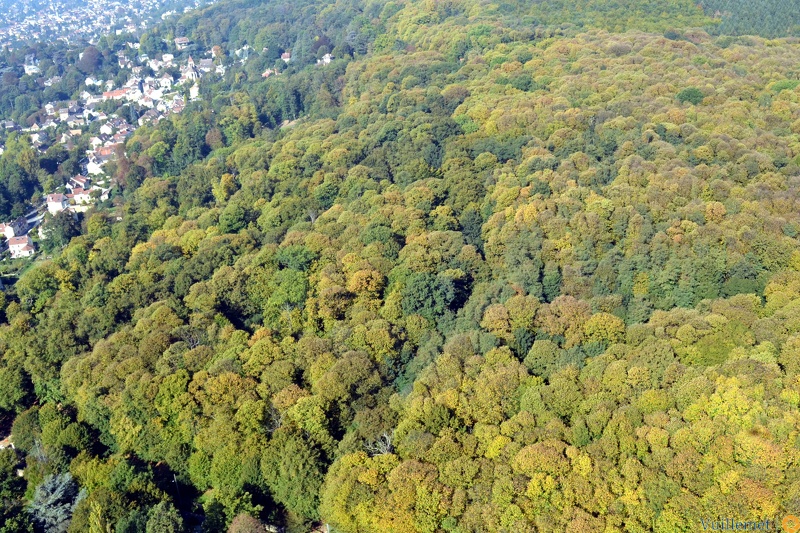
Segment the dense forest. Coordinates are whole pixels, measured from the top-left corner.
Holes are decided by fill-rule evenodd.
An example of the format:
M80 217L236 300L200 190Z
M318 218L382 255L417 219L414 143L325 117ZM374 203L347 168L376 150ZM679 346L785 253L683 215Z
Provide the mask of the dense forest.
M80 233L50 259L39 262L1 295L0 421L16 447L0 450L0 531L139 532L263 532L264 523L299 533L326 526L334 533L537 531L677 532L699 530L701 519L777 520L800 509L800 64L798 41L722 33L692 2L616 2L592 0L568 19L566 3L441 1L294 3L247 1L221 3L155 29L142 44L183 33L205 48L224 41L228 53L248 42L260 56L200 85L202 98L181 114L137 130L112 168L122 196L85 214ZM297 59L266 80L260 74L288 49ZM0 162L21 165L25 148L20 141ZM65 171L36 171L31 161L28 174L62 180ZM315 58L330 51L337 58L328 66L315 65Z

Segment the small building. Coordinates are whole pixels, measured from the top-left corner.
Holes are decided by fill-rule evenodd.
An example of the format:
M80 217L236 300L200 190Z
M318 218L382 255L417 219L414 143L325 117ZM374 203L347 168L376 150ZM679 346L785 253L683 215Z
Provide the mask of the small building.
M329 65L332 61L335 58L329 53L325 53L321 59L317 60L317 64L325 65Z
M288 64L292 59L291 51L287 51L281 54L281 58L284 62Z
M140 126L141 126L147 123L153 122L157 122L160 118L160 114L154 109L150 109L141 116L139 117L138 122Z
M91 203L91 196L89 191L82 188L77 188L77 187L73 189L72 198L75 202L78 205Z
M169 90L172 88L173 80L171 76L165 73L162 77L157 80L159 87L163 89Z
M91 156L86 165L86 169L87 173L93 175L97 175L104 174L103 166L106 164L109 159L108 157L103 157Z
M113 90L107 91L103 93L103 100L119 100L123 99L127 96L129 89L125 88L121 88L123 89Z
M91 183L91 179L85 176L78 175L73 177L72 177L66 185L66 187L71 189L80 188L85 189L89 187Z
M54 215L68 208L69 204L68 198L64 195L59 193L56 193L47 195L46 200L47 208L50 213Z
M13 237L23 235L27 232L29 228L27 220L25 217L20 217L11 222L0 224L0 231L5 237L9 239Z
M174 41L175 45L178 50L183 50L188 47L191 42L187 37L179 37L174 39Z
M8 241L9 250L12 258L18 258L29 257L35 253L33 243L29 235L23 235L25 236L11 237Z

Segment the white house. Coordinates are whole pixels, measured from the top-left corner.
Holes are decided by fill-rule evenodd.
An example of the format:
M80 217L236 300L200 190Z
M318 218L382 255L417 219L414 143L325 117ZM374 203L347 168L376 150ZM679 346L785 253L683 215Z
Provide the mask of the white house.
M12 237L8 241L9 250L12 258L17 258L28 257L34 254L35 250L31 238L27 235L22 236Z
M75 201L76 204L87 204L91 202L91 197L89 191L82 188L75 187L77 188L73 188L72 197Z
M85 189L89 186L91 181L90 178L80 175L72 177L66 185L67 188L72 189L76 189L78 188Z
M100 157L91 157L86 165L87 173L93 175L97 175L104 173L102 166L107 162L107 159Z
M0 224L0 232L8 239L25 234L28 230L28 225L26 217L20 217L12 222Z
M46 199L47 207L49 212L54 215L62 211L68 207L69 203L68 199L64 194L57 193L47 195Z

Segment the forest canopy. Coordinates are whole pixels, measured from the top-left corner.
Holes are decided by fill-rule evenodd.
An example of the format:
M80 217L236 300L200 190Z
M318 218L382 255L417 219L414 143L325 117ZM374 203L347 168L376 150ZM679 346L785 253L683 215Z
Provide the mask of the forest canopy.
M141 39L145 48L179 32L206 46L223 42L228 54L249 42L256 59L200 83L200 98L179 115L136 129L114 165L117 203L86 212L78 235L21 275L0 299L0 415L16 447L0 451L0 531L259 531L265 523L300 533L325 524L334 532L697 531L702 519L764 520L800 511L800 79L800 50L795 39L737 35L711 13L688 2L584 2L572 13L567 3L395 2L282 3L225 1L158 27ZM0 164L15 179L8 210L48 179L63 179L69 166L48 173L23 141L13 138ZM278 58L287 49L298 59L286 64ZM328 66L315 64L327 52L335 57ZM261 76L277 64L280 76Z

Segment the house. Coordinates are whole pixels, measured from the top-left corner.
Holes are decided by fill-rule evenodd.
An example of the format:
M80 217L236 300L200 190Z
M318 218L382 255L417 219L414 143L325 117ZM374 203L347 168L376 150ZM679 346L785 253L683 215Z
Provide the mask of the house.
M110 122L111 126L119 130L126 130L130 129L130 126L126 119L119 117L114 117Z
M28 230L29 228L26 217L20 217L11 222L0 224L0 232L8 239L12 238L12 237L24 235Z
M104 174L103 167L107 162L111 158L108 156L93 156L89 158L86 167L86 171L88 174L95 175Z
M236 50L235 53L236 56L243 59L247 59L249 56L250 46L246 44L243 47Z
M273 75L280 75L278 74L280 73L273 69L271 69L267 68L262 75L263 78L268 78Z
M89 191L82 188L73 188L72 197L76 204L87 204L91 202L91 197Z
M66 187L72 189L77 188L81 188L85 189L88 188L92 180L86 176L78 175L73 177L72 177L66 185Z
M330 53L325 53L321 59L317 60L317 64L326 65L330 64L334 58Z
M209 59L201 59L199 63L199 69L202 71L207 73L212 71L214 68L213 60Z
M111 135L113 132L113 128L111 124L110 123L106 123L102 125L100 129L100 133L107 135Z
M121 146L121 143L112 143L101 147L95 150L95 156L109 158L115 154L117 148Z
M292 59L291 51L287 51L281 54L281 58L284 62L288 64Z
M5 130L15 130L19 129L19 126L12 120L7 120L2 122L2 125Z
M160 119L160 114L154 109L150 109L141 116L139 117L138 122L140 126L150 122L156 121L156 122Z
M114 90L103 92L103 100L119 100L123 99L127 96L129 89L124 88L122 89Z
M68 208L69 204L68 198L65 195L58 193L46 195L46 200L47 208L50 213L54 215Z
M175 45L178 50L183 50L187 47L188 47L191 42L187 37L179 37L174 39L174 41Z
M29 235L22 236L14 237L8 239L8 246L12 258L16 258L29 257L35 253L33 243Z
M54 104L50 103L49 103L45 105L45 110L47 114L47 115L52 116L55 114L55 108Z

